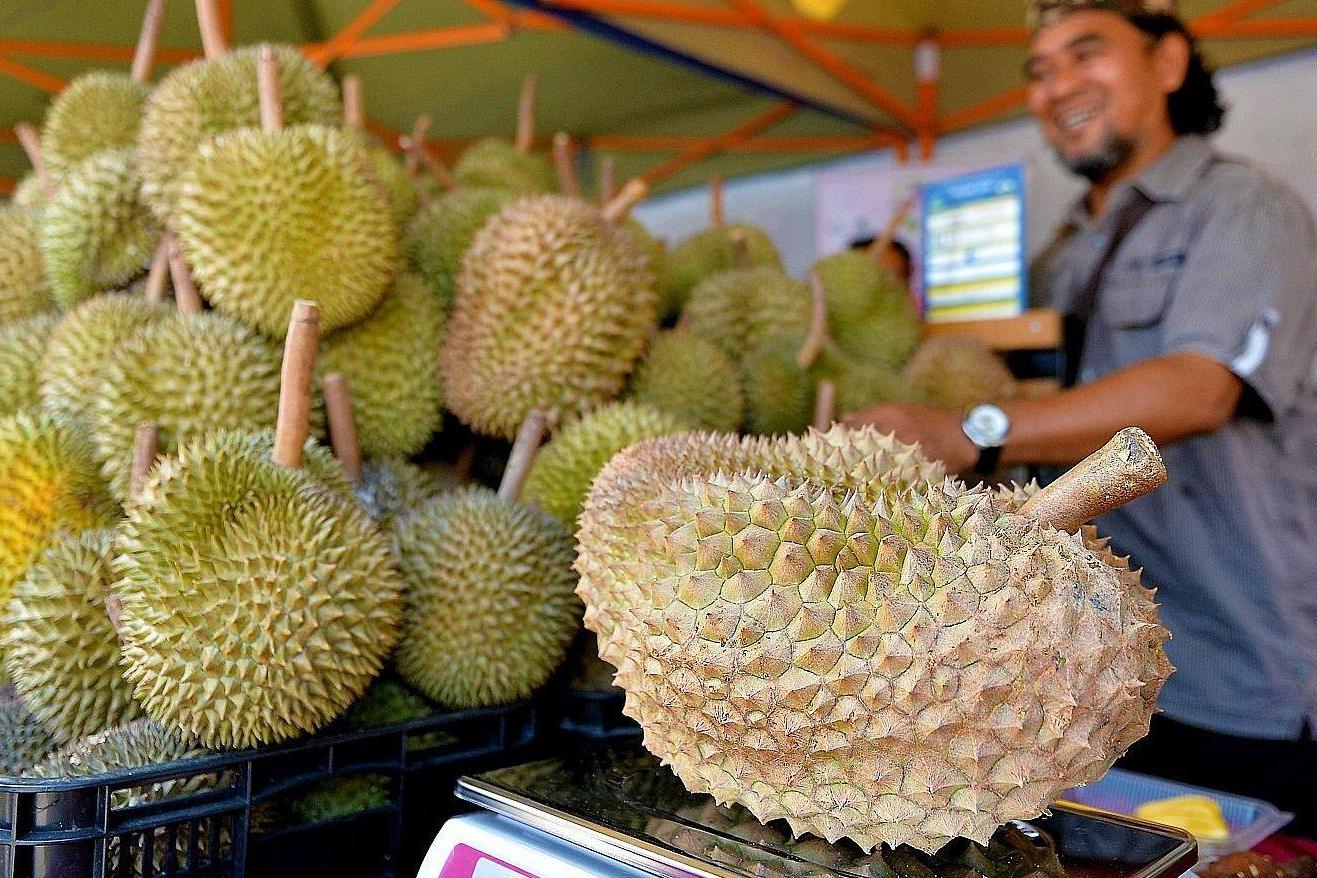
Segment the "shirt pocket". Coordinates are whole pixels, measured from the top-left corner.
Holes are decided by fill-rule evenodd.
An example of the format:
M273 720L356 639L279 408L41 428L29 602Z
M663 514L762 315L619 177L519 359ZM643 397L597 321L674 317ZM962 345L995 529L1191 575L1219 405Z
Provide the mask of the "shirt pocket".
M1175 276L1162 273L1142 273L1110 274L1105 280L1100 293L1099 318L1106 327L1115 330L1129 330L1150 328L1160 323L1170 302Z

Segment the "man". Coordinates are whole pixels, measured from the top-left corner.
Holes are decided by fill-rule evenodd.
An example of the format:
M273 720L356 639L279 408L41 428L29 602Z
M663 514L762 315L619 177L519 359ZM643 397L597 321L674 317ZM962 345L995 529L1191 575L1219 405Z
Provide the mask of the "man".
M969 413L891 404L852 414L847 422L873 424L923 448L956 470L985 472L1000 464L1071 464L1089 454L1122 426L1139 424L1162 446L1171 481L1162 489L1097 522L1117 549L1145 568L1144 581L1157 588L1163 620L1174 634L1166 649L1175 665L1148 738L1132 750L1126 766L1266 799L1301 815L1291 831L1317 835L1317 744L1312 739L1317 692L1317 374L1317 239L1311 218L1296 195L1255 168L1217 156L1203 136L1217 129L1224 112L1191 37L1163 0L1043 0L1037 4L1026 72L1029 108L1060 160L1092 185L1035 271L1043 298L1068 315L1068 352L1074 387L1050 396L977 407Z

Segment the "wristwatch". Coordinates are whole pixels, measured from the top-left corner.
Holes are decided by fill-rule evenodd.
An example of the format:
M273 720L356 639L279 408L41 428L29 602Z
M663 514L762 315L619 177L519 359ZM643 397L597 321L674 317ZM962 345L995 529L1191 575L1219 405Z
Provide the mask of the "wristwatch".
M989 403L982 403L970 410L961 425L963 433L980 451L979 457L973 469L974 472L986 474L995 471L1010 428L1010 419L999 406Z

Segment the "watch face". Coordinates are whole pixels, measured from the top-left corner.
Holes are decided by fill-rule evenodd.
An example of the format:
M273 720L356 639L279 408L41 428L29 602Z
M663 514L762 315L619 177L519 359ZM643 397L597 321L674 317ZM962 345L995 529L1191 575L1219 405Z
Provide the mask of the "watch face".
M1003 445L1009 428L1009 419L1003 410L996 405L984 404L976 407L970 412L965 422L965 431L976 445L982 448L997 447Z

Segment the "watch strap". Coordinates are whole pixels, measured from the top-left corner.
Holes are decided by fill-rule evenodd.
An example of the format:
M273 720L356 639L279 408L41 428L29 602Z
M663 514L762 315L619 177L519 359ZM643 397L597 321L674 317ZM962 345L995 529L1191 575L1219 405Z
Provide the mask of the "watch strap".
M1003 450L1003 446L991 446L993 447L980 448L978 458L973 468L973 472L986 475L996 471Z

